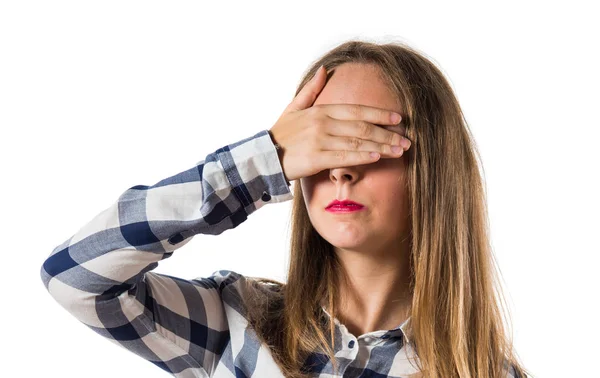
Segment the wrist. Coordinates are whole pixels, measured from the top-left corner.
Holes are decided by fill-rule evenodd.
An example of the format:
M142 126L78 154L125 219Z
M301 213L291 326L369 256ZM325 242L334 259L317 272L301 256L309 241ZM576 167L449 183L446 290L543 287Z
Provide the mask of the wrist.
M282 168L282 172L286 181L287 185L289 186L291 185L283 170L283 150L282 148L277 142L273 136L271 130L267 130L272 142L274 145L277 152L278 157L280 164Z

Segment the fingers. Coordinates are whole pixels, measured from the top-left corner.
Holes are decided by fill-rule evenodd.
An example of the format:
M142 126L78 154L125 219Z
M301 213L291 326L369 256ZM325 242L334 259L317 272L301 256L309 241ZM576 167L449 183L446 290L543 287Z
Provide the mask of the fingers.
M406 133L406 129L403 124L392 126L382 126L375 125L362 121L351 121L335 119L328 119L326 123L325 130L329 135L340 137L351 137L389 145L401 146L407 149L411 144L410 140L405 137Z
M323 151L315 156L316 160L316 164L324 169L331 167L347 167L368 164L378 161L381 156L377 153L366 151L335 150L337 151Z
M401 120L401 116L394 111L358 104L321 104L320 106L327 115L333 118L343 120L362 120L373 124L386 125L397 125Z
M361 151L374 152L391 157L398 157L402 155L404 151L408 149L400 146L393 146L389 144L375 142L354 137L345 137L329 136L322 139L321 144L322 150L337 151L343 150L354 151Z
M286 108L284 112L289 112L301 110L305 109L311 106L314 102L324 86L326 75L326 71L321 65L317 70L313 77L301 90L298 94Z

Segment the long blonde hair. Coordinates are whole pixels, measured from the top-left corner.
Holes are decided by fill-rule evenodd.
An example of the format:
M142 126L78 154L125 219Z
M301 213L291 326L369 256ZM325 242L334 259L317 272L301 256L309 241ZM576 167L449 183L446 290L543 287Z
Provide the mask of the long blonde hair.
M296 95L323 64L329 73L343 63L364 63L379 66L383 78L402 105L405 112L402 116L412 147L404 154L408 162L407 180L411 220L411 288L413 292L410 327L411 341L415 344L422 376L430 378L503 378L508 366L515 369L517 377L529 374L521 365L513 348L512 337L508 338L503 322L504 299L498 276L497 266L489 240L486 199L478 162L479 153L453 90L440 70L422 53L400 42L381 44L366 41L350 40L339 45L314 62L299 84ZM300 185L295 185L292 212L291 252L287 284L265 278L247 280L246 306L250 329L254 329L259 339L269 347L274 359L286 377L307 377L303 365L312 352L323 351L337 369L334 353L334 321L339 297L335 283L341 267L331 245L318 234L310 222ZM331 318L324 315L320 303L326 303Z

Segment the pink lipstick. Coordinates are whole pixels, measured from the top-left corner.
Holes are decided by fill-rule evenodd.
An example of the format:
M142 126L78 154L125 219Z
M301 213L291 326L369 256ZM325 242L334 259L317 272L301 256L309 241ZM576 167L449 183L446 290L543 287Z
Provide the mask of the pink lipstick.
M335 213L345 213L358 211L363 209L365 205L349 200L341 200L343 201L333 200L326 208L327 211Z

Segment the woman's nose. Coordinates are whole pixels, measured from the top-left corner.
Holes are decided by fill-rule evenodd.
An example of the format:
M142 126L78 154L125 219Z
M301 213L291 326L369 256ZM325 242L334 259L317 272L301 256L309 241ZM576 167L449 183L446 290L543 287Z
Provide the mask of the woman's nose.
M357 181L356 180L358 177L358 173L355 167L343 167L339 168L334 168L330 169L329 177L331 181L335 183L339 181L342 182L348 181L349 182Z

